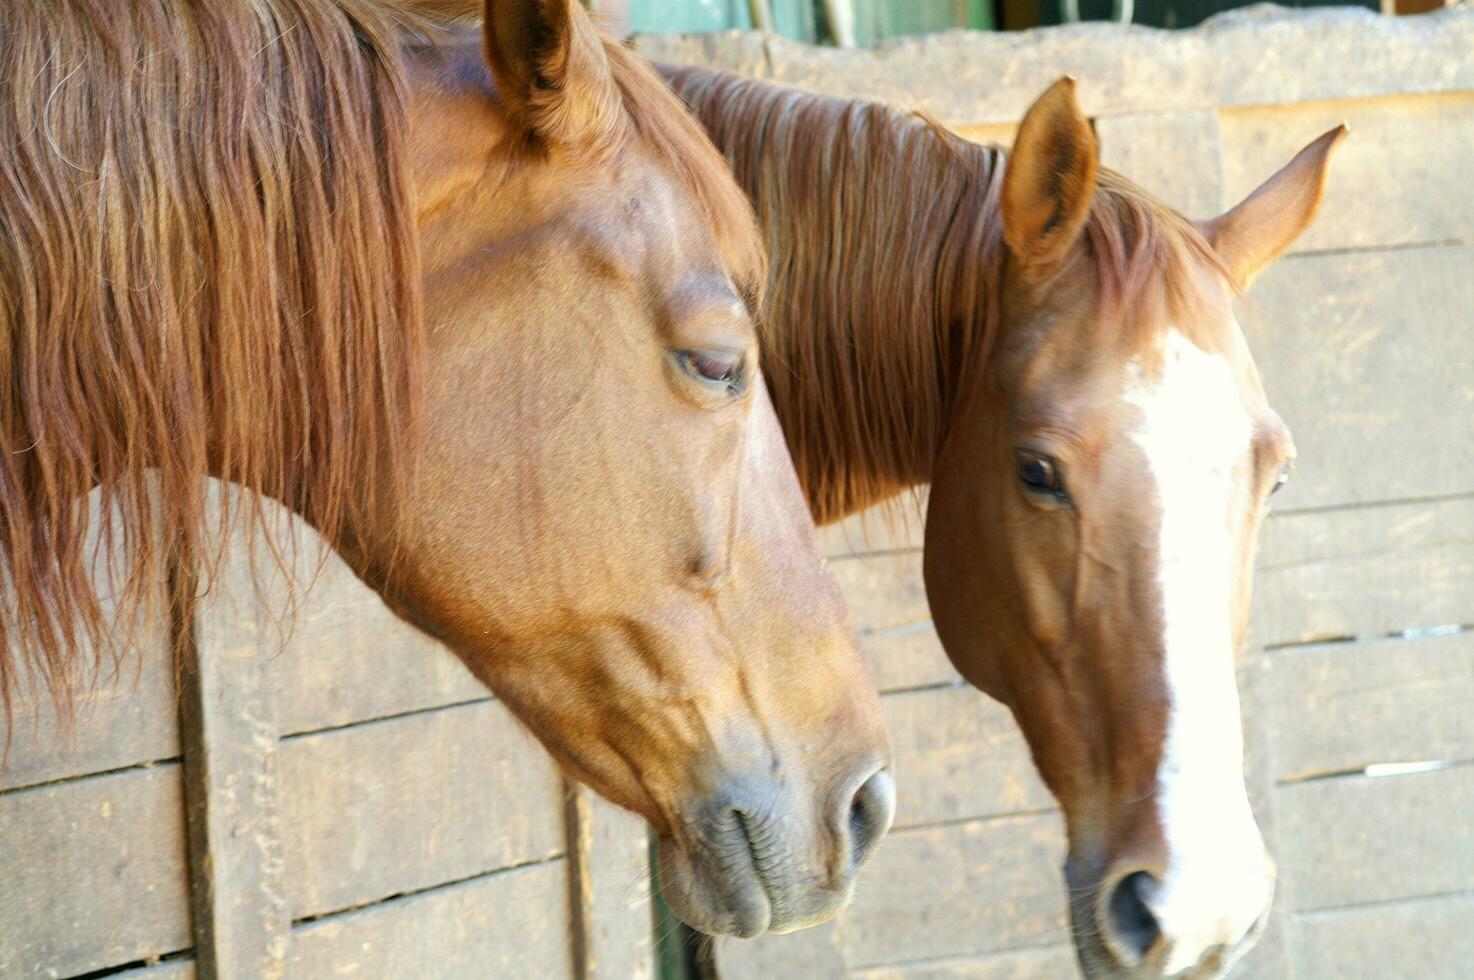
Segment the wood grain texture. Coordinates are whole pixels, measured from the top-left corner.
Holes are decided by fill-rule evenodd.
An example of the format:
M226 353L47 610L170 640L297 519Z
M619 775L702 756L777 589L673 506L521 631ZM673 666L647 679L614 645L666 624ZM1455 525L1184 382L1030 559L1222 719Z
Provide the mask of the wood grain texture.
M1324 201L1315 223L1293 247L1298 252L1474 239L1474 195L1452 190L1474 184L1474 91L1450 91L1417 95L1235 108L1223 112L1223 175L1230 203L1241 200L1315 137L1345 122L1352 134L1337 151L1329 175Z
M1219 113L1211 108L1144 114L1104 115L1093 121L1099 143L1101 164L1122 173L1153 195L1192 218L1212 217L1224 210L1224 192L1220 161L1223 149L1220 144Z
M1259 639L1267 645L1310 642L1343 637L1381 637L1404 630L1474 622L1474 498L1275 516L1268 521L1261 542L1256 602Z
M923 959L980 954L1066 942L1066 913L1063 882L1059 872L1064 856L1062 820L1053 814L974 821L940 827L893 832L875 856L837 930L837 942L850 969Z
M1467 890L1474 881L1474 794L1474 766L1464 765L1445 770L1379 778L1352 776L1313 781L1281 787L1276 794L1280 878L1285 892L1285 907L1297 912L1381 902Z
M28 697L24 689L14 704L14 736L7 767L0 769L0 790L26 786L179 757L180 753L173 663L165 626L156 622L136 641L117 671L109 670L93 685L78 685L75 694L76 713L72 728L60 722L47 696Z
M895 826L902 827L1051 808L1055 802L1036 773L1026 744L1009 710L970 686L887 695L882 702L893 743L899 803Z
M1469 965L1474 959L1474 892L1398 903L1300 915L1294 923L1293 966L1296 980L1315 980L1319 978L1370 978L1415 977L1419 980L1462 980L1469 976Z
M873 554L833 563L832 569L840 585L856 626L863 635L880 630L928 622L930 618L921 571L921 552L917 550L892 553Z
M187 828L190 851L190 893L196 956L200 972L216 980L279 980L284 974L290 925L284 891L277 763L277 715L269 668L271 649L263 644L261 614L245 550L237 549L222 576L196 610L182 674L180 717Z
M861 649L873 682L881 692L963 683L949 660L931 621L924 621L868 632L861 636Z
M860 970L853 974L855 980L1063 980L1077 976L1078 972L1073 948L1065 944L1041 948L1022 950L979 957L958 958Z
M186 854L180 766L165 764L0 795L0 956L0 977L17 978L69 976L186 949L191 945Z
M1474 759L1474 632L1410 640L1386 640L1299 647L1268 655L1265 714L1258 722L1270 731L1272 765L1276 779L1294 780L1318 774L1344 772L1373 764L1435 760L1464 761Z
M440 644L399 619L337 557L328 557L313 582L316 541L306 529L298 567L298 577L313 584L301 597L297 616L284 649L272 662L283 734L297 734L456 703L489 698L491 693L471 676L461 663Z
M363 980L472 980L521 977L557 980L575 977L568 941L570 924L566 866L559 860L491 874L298 926L292 936L290 975L304 979L349 976Z
M1468 337L1468 311L1474 307L1474 245L1441 245L1388 251L1294 256L1272 265L1254 285L1239 313L1271 404L1290 427L1299 451L1295 478L1274 501L1281 510L1433 497L1474 492L1474 453L1456 451L1474 411L1474 345Z
M331 912L514 865L545 860L564 853L563 784L549 757L498 702L481 702L284 740L279 751L288 900L294 920Z
M110 980L195 980L197 973L195 961L191 958L183 958L151 966L145 966L110 975Z
M568 785L565 812L569 839L567 849L571 888L574 968L578 980L650 980L655 974L654 939L652 925L649 832L644 820L599 798L584 786Z

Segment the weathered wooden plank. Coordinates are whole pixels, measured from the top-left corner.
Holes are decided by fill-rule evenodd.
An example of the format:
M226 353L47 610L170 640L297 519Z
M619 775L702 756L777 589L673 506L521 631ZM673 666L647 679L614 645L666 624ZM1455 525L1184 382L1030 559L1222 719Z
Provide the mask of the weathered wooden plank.
M75 715L71 728L60 722L50 700L43 692L36 698L23 695L14 702L14 736L7 767L0 770L0 789L26 786L174 758L180 754L173 664L163 623L155 621L125 655L117 670L108 670L91 685L79 685L74 694Z
M1240 316L1271 403L1292 429L1299 451L1296 477L1274 502L1282 510L1403 499L1420 499L1474 491L1474 453L1457 451L1474 413L1474 346L1467 337L1467 312L1474 307L1474 245L1445 245L1382 251L1290 257L1270 267L1255 285Z
M318 915L514 865L551 858L564 852L562 780L544 750L519 727L505 707L496 702L481 702L284 740L279 750L287 893L293 919Z
M642 819L599 798L587 788L570 784L567 788L566 817L569 841L567 847L573 910L573 949L575 973L579 980L649 980L655 973L654 939L652 925L648 828Z
M290 967L292 977L321 978L344 976L390 980L447 980L498 977L574 978L568 941L570 925L566 867L559 860L492 874L299 926L293 931Z
M196 608L181 678L180 717L190 868L192 922L199 970L216 980L274 980L283 977L290 925L284 894L276 757L278 727L269 667L272 650L263 644L260 613L246 551L237 548L222 576Z
M1279 515L1267 521L1259 553L1256 624L1261 642L1271 646L1347 637L1380 637L1404 630L1474 622L1474 498L1319 512Z
M1301 911L1388 901L1467 890L1474 881L1474 793L1474 766L1464 765L1444 770L1380 778L1349 776L1282 786L1276 793L1278 857L1287 908Z
M151 966L146 966L109 975L110 980L194 980L197 975L196 964L193 958L182 958Z
M1053 807L1053 799L1037 775L1026 744L1009 710L971 687L956 687L888 695L882 701L893 743L899 804L895 826L904 827Z
M1313 138L1345 121L1353 134L1337 151L1328 179L1324 200L1316 221L1293 248L1304 251L1474 239L1474 195L1454 189L1474 186L1474 91L1451 91L1429 94L1229 109L1222 115L1224 180L1231 203L1243 199Z
M0 976L19 978L69 976L188 948L191 942L180 768L175 763L0 794L0 956Z
M826 554L833 558L920 549L924 542L924 518L927 492L922 488L887 503L878 505L820 529L821 544Z
M986 819L941 827L895 831L877 853L837 931L837 942L852 969L920 959L980 954L1067 942L1064 887L1059 871L1064 853L1062 821L1054 814Z
M394 616L336 555L321 559L320 539L301 522L292 518L290 533L298 535L292 567L297 586L295 612L283 647L280 636L271 636L281 648L272 665L282 735L297 734L491 696L444 647ZM289 591L280 578L267 569L267 601L273 611L291 610Z
M1298 647L1269 654L1265 714L1258 722L1270 730L1272 766L1277 779L1291 780L1313 775L1359 769L1371 764L1436 760L1463 761L1474 759L1474 631L1455 635L1408 640L1385 640Z
M879 630L925 622L930 618L921 571L922 566L920 550L895 553L873 554L833 563L832 567L852 614L856 626L863 634Z
M869 632L861 636L861 648L873 682L882 692L955 683L961 683L959 676L949 661L930 619L901 626Z
M767 935L754 940L722 939L715 944L716 963L720 980L772 980L785 977L801 977L805 980L846 980L851 974L847 968L837 942L837 924L832 922L782 935Z
M152 609L142 609L136 623L119 623L119 605L105 565L99 561L90 571L91 584L97 593L104 616L119 632L119 647L100 651L82 643L69 654L79 673L71 691L75 713L70 723L58 716L39 678L22 665L12 679L17 697L10 706L13 736L6 766L0 766L0 789L27 786L178 757L179 749L173 663L168 618L161 596ZM88 541L88 554L97 554L102 542L97 533L103 517L99 493L93 492L85 502L93 535ZM124 562L132 556L120 552L116 557L115 574L126 575ZM123 635L127 626L132 626L132 635ZM0 725L6 721L0 707Z
M1419 980L1461 980L1469 976L1469 965L1474 959L1474 892L1398 903L1303 914L1295 918L1293 948L1294 976L1300 980L1323 978L1372 978L1415 977Z
M1218 112L1210 108L1153 113L1101 116L1094 121L1102 164L1123 174L1160 199L1191 217L1210 217L1222 212L1224 196L1220 162L1221 151Z
M1078 970L1072 947L1056 945L1042 948L1021 950L980 957L956 958L866 969L854 972L855 980L1060 980L1077 976Z

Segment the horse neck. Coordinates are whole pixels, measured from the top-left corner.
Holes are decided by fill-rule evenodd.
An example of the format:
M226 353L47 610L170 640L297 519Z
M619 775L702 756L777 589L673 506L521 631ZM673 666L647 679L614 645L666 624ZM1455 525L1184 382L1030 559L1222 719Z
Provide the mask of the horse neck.
M871 103L820 97L704 69L668 69L667 78L695 111L754 203L770 252L769 289L764 308L764 364L768 383L811 509L820 522L833 521L928 481L964 373L982 353L996 316L996 274L1002 245L998 201L1002 166L999 152L965 142L924 118Z

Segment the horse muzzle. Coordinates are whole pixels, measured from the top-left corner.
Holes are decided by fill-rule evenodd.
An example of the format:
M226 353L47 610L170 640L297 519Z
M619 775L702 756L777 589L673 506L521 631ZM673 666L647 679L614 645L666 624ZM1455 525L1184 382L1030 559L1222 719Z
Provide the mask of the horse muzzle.
M848 902L857 872L872 855L894 817L893 779L885 769L873 769L843 783L838 793L826 793L822 801L804 801L782 780L738 780L687 808L676 831L659 842L659 881L667 903L680 919L704 934L752 938L768 932L783 933L815 925L834 917Z

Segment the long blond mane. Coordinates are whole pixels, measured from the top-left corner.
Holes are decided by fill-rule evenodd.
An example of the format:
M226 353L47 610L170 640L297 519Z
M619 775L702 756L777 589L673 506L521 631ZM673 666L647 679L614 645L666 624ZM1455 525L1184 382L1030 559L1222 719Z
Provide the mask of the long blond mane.
M767 302L763 319L767 377L804 489L821 524L882 501L928 480L963 381L982 368L1001 325L1000 292L1006 258L1000 204L1006 153L998 147L972 144L922 115L879 104L812 95L705 68L665 69L666 75L724 153L754 203L770 252ZM1132 311L1153 300L1192 303L1198 289L1191 279L1193 260L1221 266L1193 225L1117 174L1102 170L1082 238L1100 300L1102 330L1130 328Z

